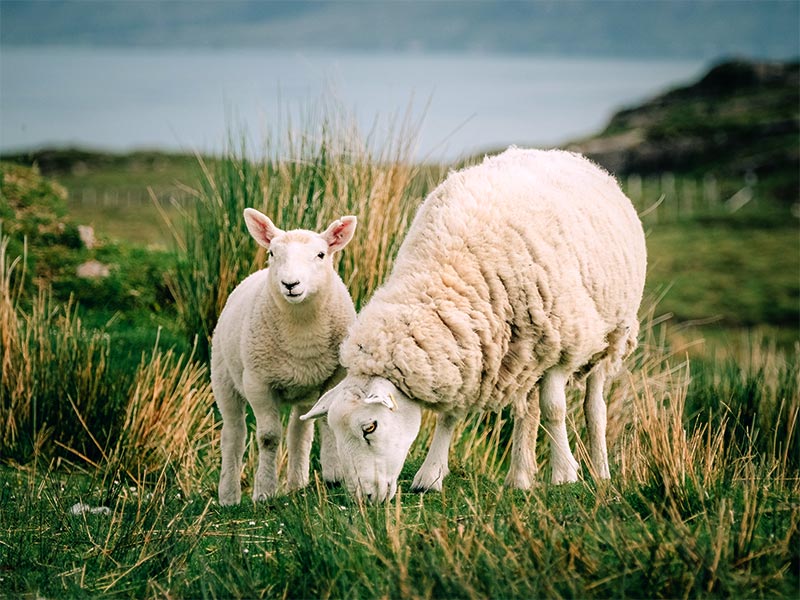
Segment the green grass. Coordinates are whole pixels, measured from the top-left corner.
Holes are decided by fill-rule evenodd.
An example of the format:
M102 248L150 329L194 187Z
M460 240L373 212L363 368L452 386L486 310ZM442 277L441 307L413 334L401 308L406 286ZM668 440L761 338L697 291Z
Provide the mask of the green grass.
M665 487L665 476L654 468L640 479L615 467L611 484L584 482L561 486L541 484L529 492L503 490L498 479L452 453L453 471L440 494L401 494L387 506L358 505L340 488L329 489L317 481L304 490L256 505L246 501L238 507L222 508L215 503L214 473L195 481L188 496L162 478L141 488L110 475L3 469L0 473L0 527L8 533L0 547L0 575L6 593L64 597L95 595L131 597L346 597L463 598L602 597L794 597L800 574L800 516L796 471L786 471L763 455L758 459L710 444L690 457L684 478ZM70 507L79 502L110 508L110 514L70 515ZM420 452L401 475L401 490L408 490ZM639 442L652 445L651 461L660 449L649 432L639 431ZM721 461L705 475L700 459Z
M166 247L170 238L169 232L150 197L150 188L167 206L173 216L177 211L170 206L170 199L185 201L189 194L184 186L192 186L202 175L196 156L153 152L136 152L128 154L111 154L69 149L59 150L45 150L30 154L4 156L5 161L22 165L37 165L43 173L55 180L69 192L65 205L71 218L76 224L93 226L99 236L147 246Z
M240 223L243 206L263 208L284 226L322 227L330 217L354 211L360 218L359 232L337 267L360 305L385 276L416 204L442 176L441 169L407 165L403 140L377 161L348 131L324 128L321 137L299 136L292 160L253 165L235 153L206 165L191 187L196 201L174 225L176 251L147 250L133 242L106 237L91 252L76 243L74 215L58 186L34 172L3 164L0 261L0 593L12 597L401 597L405 598L662 597L795 597L800 586L800 348L797 344L797 227L793 217L751 206L733 215L705 214L648 224L649 272L640 345L608 392L611 482L595 482L586 467L578 484L549 486L548 442L539 434L539 482L530 492L503 490L511 428L508 412L470 417L456 432L443 492L419 495L406 492L430 442L434 420L428 414L400 478L400 494L386 506L359 505L341 488L320 484L317 443L312 451L312 485L257 505L248 500L257 452L249 445L243 477L245 502L227 509L217 505L219 416L215 413L202 346L231 287L263 260ZM124 160L84 157L78 171L63 171L65 186L107 169L109 187L147 175L122 175ZM587 465L579 390L571 391L568 427L577 459ZM72 268L89 257L114 265L109 279L90 283L76 279ZM125 216L128 230L144 227L155 215L142 209ZM77 502L107 507L106 513L72 515ZM695 322L713 318L712 330Z
M710 319L728 327L752 327L760 324L788 328L797 334L800 322L800 233L796 220L785 220L781 223L760 223L743 215L738 219L711 219L651 226L647 240L649 261L647 286L651 290L666 289L659 309L674 314L678 321L704 320Z

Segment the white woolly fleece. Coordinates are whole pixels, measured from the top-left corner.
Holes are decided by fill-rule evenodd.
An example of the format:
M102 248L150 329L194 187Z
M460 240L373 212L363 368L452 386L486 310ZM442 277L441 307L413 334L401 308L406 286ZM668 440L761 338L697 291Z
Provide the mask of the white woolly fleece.
M244 395L242 376L245 370L257 373L262 380L270 382L275 389L284 393L296 390L292 395L301 396L305 388L321 386L333 375L338 366L337 348L356 316L348 291L337 274L332 271L318 296L304 306L292 306L283 301L269 284L268 268L249 275L231 294L215 330L212 348L212 372L222 373L231 378L237 391ZM293 397L286 397L283 401L292 401Z
M386 378L410 397L442 412L499 408L531 388L547 369L559 364L563 371L585 373L602 360L612 369L635 348L639 326L637 316L645 279L646 253L643 229L634 209L610 175L580 155L556 150L544 151L513 148L478 165L452 174L423 202L399 251L392 274L359 315L341 349L342 363L350 375L377 376Z

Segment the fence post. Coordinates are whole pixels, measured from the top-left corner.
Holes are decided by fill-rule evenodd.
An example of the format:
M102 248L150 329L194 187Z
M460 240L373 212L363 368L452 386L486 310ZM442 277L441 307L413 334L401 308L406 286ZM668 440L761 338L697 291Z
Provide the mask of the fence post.
M661 194L665 195L664 205L666 214L670 202L674 203L675 207L675 219L677 220L679 216L678 201L677 203L675 180L674 174L670 172L666 172L661 175L660 183L661 189Z
M627 179L627 188L628 194L635 206L640 206L642 199L642 179L640 175L636 174L630 174Z
M683 181L682 190L682 203L681 210L684 217L692 218L693 212L693 202L696 191L695 179L686 179Z
M703 186L703 193L705 202L709 212L715 212L719 204L719 194L716 177L712 174L708 173L704 175Z

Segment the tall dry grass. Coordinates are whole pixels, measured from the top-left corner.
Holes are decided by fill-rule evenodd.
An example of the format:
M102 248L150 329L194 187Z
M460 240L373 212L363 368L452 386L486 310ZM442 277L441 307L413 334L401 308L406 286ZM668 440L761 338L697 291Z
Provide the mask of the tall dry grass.
M102 333L84 330L74 302L63 305L54 302L48 289L40 289L30 298L25 293L25 257L12 257L7 254L9 238L3 235L0 246L0 363L2 370L0 381L0 454L3 458L23 461L54 445L64 445L78 448L83 452L90 452L79 425L74 418L73 406L84 412L98 414L98 424L108 418L108 427L96 431L100 437L112 427L114 406L109 406L106 400L114 395L114 384L108 376L109 340Z
M111 340L102 332L85 330L74 302L63 305L54 302L46 287L30 297L24 293L25 257L8 257L8 237L0 239L0 364L0 458L23 463L38 459L46 462L54 458L76 462L85 467L124 474L136 484L145 484L164 472L187 494L208 468L215 427L213 404L206 366L189 356L177 355L171 350L163 350L157 345L142 357L134 374L111 368Z
M242 213L247 206L263 211L282 229L302 228L322 231L332 220L347 214L357 215L359 223L355 236L339 258L337 269L347 285L358 309L387 275L414 211L440 173L437 167L422 168L412 160L418 125L407 117L389 122L387 133L379 141L376 133L365 135L358 131L354 117L339 107L326 106L306 114L296 130L289 121L287 129L267 136L262 160L253 160L245 142L233 146L221 159L210 161L199 158L202 176L199 188L190 190L193 200L176 221L161 210L175 238L181 263L169 282L183 326L190 336L198 335L200 353L205 356L209 338L230 292L249 273L264 266L265 254L248 236Z
M176 355L173 350L162 350L157 343L151 354L143 356L124 398L119 428L106 444L99 443L86 418L76 412L86 435L90 438L102 460L94 460L70 447L65 449L82 461L82 466L91 468L108 476L124 476L128 482L144 488L164 478L187 495L197 490L209 471L216 465L214 451L216 447L216 423L213 400L206 366L195 360L193 355Z

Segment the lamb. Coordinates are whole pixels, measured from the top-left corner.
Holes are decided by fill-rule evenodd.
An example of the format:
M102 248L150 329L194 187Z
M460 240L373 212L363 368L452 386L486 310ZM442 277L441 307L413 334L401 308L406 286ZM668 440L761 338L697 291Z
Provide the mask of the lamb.
M552 483L575 482L579 472L567 438L565 384L573 374L587 379L584 405L590 457L597 477L609 478L603 384L635 347L639 326L637 315L645 279L646 251L642 226L633 207L610 175L580 155L557 150L541 151L511 148L479 165L450 174L423 202L400 249L391 275L361 312L342 345L340 357L348 375L300 419L325 417L334 433L348 490L378 502L393 498L403 463L420 428L422 408L437 412L437 422L429 452L411 487L417 491L440 490L448 469L448 453L456 422L471 410L497 410L511 404L514 420L511 461L505 484L513 488L529 489L537 472L535 442L540 416L551 440Z
M352 238L357 224L356 217L346 216L335 221L321 234L305 230L281 231L268 217L249 207L244 213L247 228L257 243L269 250L269 267L249 276L237 286L228 298L212 337L211 366L212 390L223 419L221 438L222 464L218 491L220 505L239 504L241 497L241 473L246 435L246 402L250 405L255 416L259 457L252 498L258 501L277 494L276 454L281 437L280 404L293 404L287 431L288 465L287 485L290 490L307 486L313 424L300 421L298 417L325 391L343 377L344 371L339 364L338 347L356 316L348 290L333 268L333 254L344 248ZM340 468L333 435L324 423L320 423L322 476L331 482L340 479Z

